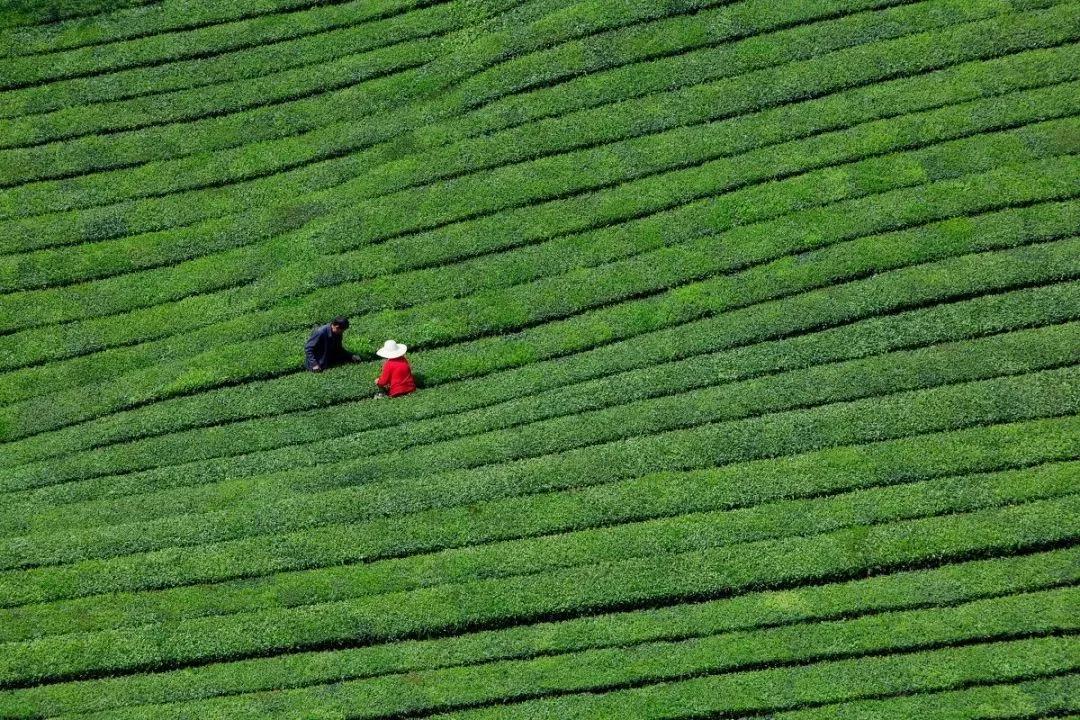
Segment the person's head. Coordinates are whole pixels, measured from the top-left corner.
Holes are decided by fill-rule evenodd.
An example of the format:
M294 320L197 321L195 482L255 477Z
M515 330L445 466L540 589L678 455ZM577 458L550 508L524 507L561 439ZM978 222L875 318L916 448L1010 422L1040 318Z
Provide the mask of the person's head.
M349 321L347 317L342 316L338 316L331 321L330 326L332 332L338 335L342 334L349 326Z

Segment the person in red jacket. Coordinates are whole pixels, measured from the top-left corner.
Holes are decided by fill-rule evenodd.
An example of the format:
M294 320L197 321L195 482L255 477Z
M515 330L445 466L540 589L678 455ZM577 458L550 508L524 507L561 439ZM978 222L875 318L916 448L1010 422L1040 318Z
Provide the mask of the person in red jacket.
M404 357L407 351L407 346L397 343L393 340L388 340L375 354L386 359L382 372L375 384L392 398L414 392L416 386L408 360Z

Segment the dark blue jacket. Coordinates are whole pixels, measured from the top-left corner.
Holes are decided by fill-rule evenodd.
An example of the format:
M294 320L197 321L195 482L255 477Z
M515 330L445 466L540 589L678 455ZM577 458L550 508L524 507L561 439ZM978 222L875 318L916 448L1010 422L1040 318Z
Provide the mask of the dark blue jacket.
M335 335L328 324L314 329L305 346L305 366L310 370L316 364L323 368L336 364L348 361L352 355L343 346L341 335Z

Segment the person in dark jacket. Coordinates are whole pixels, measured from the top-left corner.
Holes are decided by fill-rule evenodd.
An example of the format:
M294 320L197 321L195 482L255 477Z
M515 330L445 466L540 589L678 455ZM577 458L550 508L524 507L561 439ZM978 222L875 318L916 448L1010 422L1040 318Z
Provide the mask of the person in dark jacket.
M343 335L349 324L348 318L339 316L328 324L316 328L310 336L305 346L305 367L310 371L319 372L334 365L350 362L359 362L360 358L350 353L343 345Z

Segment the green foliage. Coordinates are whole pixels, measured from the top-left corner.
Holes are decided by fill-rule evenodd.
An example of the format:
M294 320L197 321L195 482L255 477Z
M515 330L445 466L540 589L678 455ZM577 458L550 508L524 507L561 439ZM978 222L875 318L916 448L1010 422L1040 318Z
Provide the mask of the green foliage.
M379 522L331 529L339 544L307 556L326 564L363 557L367 563L263 576L266 567L243 566L238 557L230 563L237 573L249 576L241 583L196 584L197 577L172 578L193 584L157 593L109 594L4 611L14 619L5 640L140 624L138 619L175 620L303 606L484 578L510 577L587 564L794 536L837 528L977 509L1067 494L1078 467L1074 462L975 476L948 477L878 489L859 490L818 499L779 501L741 507L709 475L662 477L671 487L659 487L660 478L626 484L626 489L650 491L633 502L639 505L615 510L612 497L598 490L563 493L536 501L492 503L473 509L476 524L466 528L461 513L428 513L396 523ZM493 527L490 514L502 511L518 517L514 528ZM596 511L573 511L571 504L602 497ZM95 563L94 571L115 574L126 563ZM687 497L700 488L706 497L700 504L665 496ZM379 538L378 532L405 526L408 530ZM603 488L618 497L622 487ZM313 534L308 535L309 548L316 551ZM454 548L428 552L441 547L440 541ZM214 549L204 549L203 558L214 554ZM348 549L341 539L351 534ZM726 505L737 509L713 510Z
M100 45L140 36L148 36L193 29L201 26L232 23L264 15L301 11L314 5L308 0L230 0L226 2L182 4L175 2L157 2L152 7L126 11L116 9L120 4L115 2L111 12L77 20L0 31L0 56L13 56L58 51L86 45ZM418 4L412 0L376 0L342 9L325 9L320 12L324 16L363 19L383 17L414 8ZM232 29L244 27L238 24ZM82 103L90 99L82 97Z
M666 639L670 641L734 631L843 618L884 611L900 611L932 605L941 606L1053 587L1075 579L1077 550L1062 550L1023 556L959 563L929 570L905 572L831 584L814 584L788 590L758 592L706 602L583 617L552 623L541 623L430 640L410 641L315 653L296 652L269 658L193 667L159 674L137 674L96 682L94 697L86 697L82 683L59 683L0 694L0 710L17 718L36 711L60 714L78 709L88 711L279 688L302 687L313 683L569 652Z
M17 27L29 27L34 30L38 26L47 31L52 29L51 24L76 18L97 18L103 13L123 7L152 5L158 0L8 0L0 13L0 27L6 28Z
M34 388L32 378L78 389L10 404L0 412L0 436L13 439L29 433L31 425L38 432L141 403L253 377L277 375L297 368L297 332L277 332L242 344L226 344L251 325L250 318L175 337L161 345L150 344L101 353L67 363L57 363L8 374L0 391L11 402L23 399ZM676 292L677 303L686 306L691 294L716 282L691 283L718 270L715 253L706 249L717 240L706 235L695 247L663 249L652 254L610 264L605 269L593 268L455 300L423 304L401 311L390 310L366 316L351 331L354 345L370 346L404 328L410 328L410 340L419 347L447 345L498 332L504 333L559 318L667 286L690 284ZM707 224L718 230L765 216L770 218L803 205L802 192L812 192L819 202L862 196L859 181L903 160L911 174L923 174L922 164L944 153L956 162L984 163L998 152L1040 155L1057 151L1057 141L1074 142L1080 135L1054 132L1054 123L1036 129L1004 133L985 157L975 154L979 141L958 141L943 148L914 151L910 156L875 159L852 165L842 174L828 169L731 193L717 201L694 204L696 225ZM1074 157L1018 168L1024 192L1064 193L1063 181L1076 171ZM794 263L789 259L775 261L796 278L806 277L819 263ZM473 374L458 368L446 370L434 366L425 371L433 377L450 379ZM859 257L836 258L846 266L848 276L866 272ZM102 372L114 378L116 365L134 368L126 376L103 383ZM1070 265L1067 257L1045 269L1061 277ZM840 254L837 249L824 249L818 256L824 263ZM952 186L970 196L972 184L959 181ZM698 177L711 184L715 175L702 169ZM191 358L162 364L161 356L178 356ZM895 181L903 184L916 182L897 171ZM998 184L1006 178L995 172L984 179ZM81 387L96 382L93 399ZM665 192L680 192L678 184L667 183ZM262 333L278 329L264 321ZM831 282L843 280L845 272L832 275ZM883 270L896 261L891 259L878 266ZM600 293L585 292L594 283ZM132 363L133 354L141 354L142 361ZM741 214L750 214L740 222L734 219ZM494 359L490 353L477 355L473 356ZM927 248L922 251L933 255L937 249Z
M76 0L0 7L0 669L0 717L25 718L682 718L1064 717L1076 711L1080 562L1080 314L1080 19L1073 0L228 0ZM300 371L300 345L312 325L349 313L348 347L363 356L390 336L407 343L422 388L406 398L374 400L372 361L315 374Z
M551 720L678 717L688 709L737 713L777 710L860 698L949 689L1012 680L1027 680L1022 668L1036 668L1034 675L1052 675L1075 669L1075 638L1044 638L862 659L763 670L743 674L721 675L599 695L573 696L506 707L433 716L442 719L476 720L525 718ZM1060 707L1076 683L1075 682L1023 683L1020 688L1049 689L1065 694L1032 702L1010 697L1010 703L1023 709ZM906 707L903 702L892 707ZM961 712L970 712L968 705Z
M861 321L808 335L732 348L727 318L708 319L665 332L650 333L605 349L489 376L482 391L454 384L430 389L413 402L390 409L363 401L251 421L167 434L7 470L11 485L44 486L10 502L11 518L0 522L0 532L17 534L35 526L46 528L95 524L112 516L129 519L147 514L167 514L171 504L158 498L138 505L113 499L80 512L69 503L93 496L94 489L123 487L129 493L199 482L216 475L237 478L255 473L322 462L328 452L352 451L366 445L384 450L404 442L390 433L374 431L389 424L410 428L407 443L418 444L592 410L624 402L742 380L903 348L911 348L998 331L1076 319L1075 295L1068 284L1051 286ZM36 511L56 503L65 503L57 512L39 516ZM268 457L255 453L280 447L283 451ZM132 475L133 471L157 467L162 471ZM202 502L214 504L216 491L210 491ZM678 341L692 330L697 342ZM192 498L177 506L193 511ZM259 498L276 489L262 486ZM198 463L192 461L218 457L222 460ZM72 481L104 475L76 485ZM63 450L55 441L50 450Z
M925 431L965 428L975 423L998 423L1076 412L1075 399L1069 396L1077 372L1067 369L1019 377L952 386L704 426L688 430L676 430L524 460L415 478L402 486L371 484L349 495L355 503L338 516L346 522L408 513L581 485L584 476L594 485L653 472L723 465L816 450L832 446L902 438L921 428ZM128 589L153 588L200 580L231 579L238 575L234 567L245 567L245 575L363 560L371 549L353 550L347 529L344 542L332 526L326 533L305 532L282 537L280 546L265 540L222 544L220 554L174 547L144 556L125 556L118 562L89 560L79 564L6 571L0 577L0 604L5 606ZM270 529L304 526L305 503L318 507L319 501L341 501L341 494L273 503L253 520L244 513L205 515L203 527L217 528L215 520L224 521L219 533L243 534L260 520ZM179 544L194 531L194 518L182 515L127 528L120 526L87 529L85 536L101 542L141 544L137 530L167 534L170 530ZM293 471L271 479L276 483L291 482L298 490L330 489L378 467L377 459L338 469L328 480ZM390 468L393 456L381 459ZM1053 458L1055 441L1046 451Z
M219 659L347 639L354 642L411 637L466 628L479 622L501 622L558 613L584 606L596 608L638 603L652 599L734 591L899 565L933 557L959 557L993 548L1010 549L1075 536L1080 501L1074 496L1056 500L1036 501L1017 506L835 531L821 534L605 563L554 572L475 581L268 612L207 618L82 635L58 636L8 645L0 662L0 682L7 684L53 677L75 677L90 666L112 670L159 668L177 660Z

